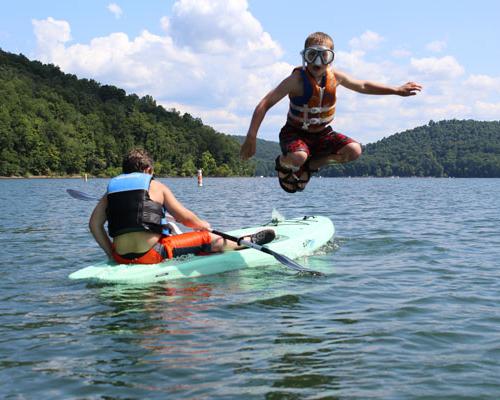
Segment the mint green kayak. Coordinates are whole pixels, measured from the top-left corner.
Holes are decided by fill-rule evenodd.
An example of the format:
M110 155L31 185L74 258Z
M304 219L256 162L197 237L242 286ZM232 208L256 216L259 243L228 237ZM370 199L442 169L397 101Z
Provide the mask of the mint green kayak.
M251 248L234 251L230 251L204 256L190 256L168 260L158 264L150 265L131 264L127 265L114 263L110 261L101 262L78 270L69 275L70 280L90 280L95 282L140 284L165 281L177 279L192 278L246 268L252 268L269 265L279 264L275 257L264 252ZM237 237L248 235L264 228L273 228L276 233L276 239L264 246L275 252L293 259L311 255L317 250L326 244L334 235L334 225L330 219L320 216L309 216L305 217L278 221L274 220L264 225L239 229L227 233Z

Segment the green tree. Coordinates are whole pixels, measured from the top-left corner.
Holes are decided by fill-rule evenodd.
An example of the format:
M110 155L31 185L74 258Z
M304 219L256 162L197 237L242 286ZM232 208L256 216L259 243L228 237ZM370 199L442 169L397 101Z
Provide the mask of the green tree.
M222 164L215 169L215 175L221 177L227 177L232 175L233 174L232 171L227 164Z
M191 157L187 157L185 161L182 164L179 171L179 175L184 177L189 176L193 176L196 172L196 167L192 158Z
M212 175L216 174L217 165L215 160L210 151L206 151L202 154L201 161L201 167L206 175Z

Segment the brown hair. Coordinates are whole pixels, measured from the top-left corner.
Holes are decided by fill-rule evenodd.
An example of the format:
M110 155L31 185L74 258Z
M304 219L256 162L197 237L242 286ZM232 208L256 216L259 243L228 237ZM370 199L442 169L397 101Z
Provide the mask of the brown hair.
M333 40L328 34L321 32L316 32L311 34L307 37L305 41L304 48L311 47L309 46L316 45L321 45L329 47L333 50L334 48L334 44Z
M148 168L153 168L153 161L147 151L141 148L132 148L126 155L123 160L122 167L123 173L142 172Z

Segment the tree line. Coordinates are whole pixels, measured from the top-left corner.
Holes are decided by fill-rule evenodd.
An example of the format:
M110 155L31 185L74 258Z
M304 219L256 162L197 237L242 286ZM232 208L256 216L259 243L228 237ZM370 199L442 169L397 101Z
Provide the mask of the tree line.
M215 130L189 114L182 114L174 109L167 110L157 104L151 96L138 97L114 86L100 84L94 80L78 79L75 75L63 73L56 65L48 65L0 50L0 176L72 175L86 173L97 176L110 176L120 172L122 156L133 146L140 146L148 150L155 160L155 171L158 175L189 176L196 174L197 169L202 168L205 175L222 176L238 176L253 175L255 166L253 162L242 162L239 158L239 145L234 139Z

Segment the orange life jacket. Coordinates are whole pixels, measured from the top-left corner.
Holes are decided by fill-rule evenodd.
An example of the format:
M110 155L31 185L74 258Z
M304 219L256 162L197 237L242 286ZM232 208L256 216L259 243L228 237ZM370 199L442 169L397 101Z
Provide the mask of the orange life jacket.
M290 97L290 105L286 123L299 127L304 130L312 129L317 130L324 127L333 121L335 112L336 100L336 79L332 69L328 68L320 86L306 68L298 67L293 70L300 70L303 82L303 96Z

